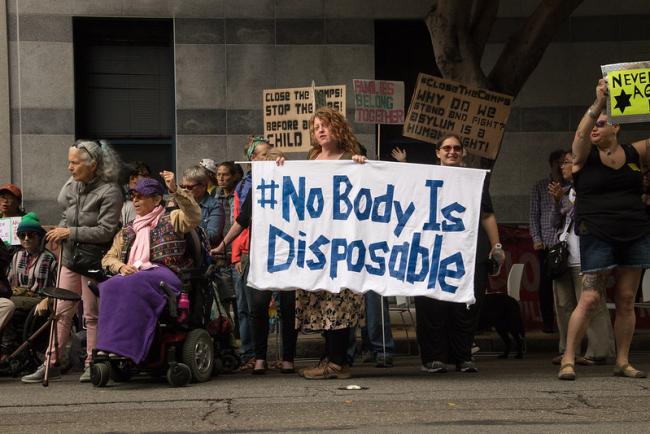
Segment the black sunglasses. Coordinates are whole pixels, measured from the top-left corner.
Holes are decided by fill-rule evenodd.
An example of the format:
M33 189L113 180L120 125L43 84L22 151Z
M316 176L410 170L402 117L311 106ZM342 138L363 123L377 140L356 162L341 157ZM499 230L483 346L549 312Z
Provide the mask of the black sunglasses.
M38 235L38 233L34 232L22 232L17 234L19 239L22 240L23 240L28 237L31 238L36 238Z

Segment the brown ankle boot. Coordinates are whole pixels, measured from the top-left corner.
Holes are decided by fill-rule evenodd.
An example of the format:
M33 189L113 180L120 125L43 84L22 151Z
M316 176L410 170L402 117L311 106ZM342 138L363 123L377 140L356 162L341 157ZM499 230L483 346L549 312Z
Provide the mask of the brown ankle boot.
M309 379L347 379L351 377L351 375L349 367L344 365L338 365L332 362L328 362L322 366L310 369L304 371L304 378Z
M307 371L316 369L324 367L328 362L328 359L325 357L319 361L316 365L309 367L302 368L298 370L298 375L302 377L304 377L304 373Z

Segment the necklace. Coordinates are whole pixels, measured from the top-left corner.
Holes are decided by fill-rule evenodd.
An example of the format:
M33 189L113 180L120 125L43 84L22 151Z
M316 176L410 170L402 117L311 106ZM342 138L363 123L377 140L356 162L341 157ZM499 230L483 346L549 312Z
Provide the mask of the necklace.
M600 148L598 145L598 147L600 151L605 153L607 156L611 156L612 152L613 152L611 148L605 148L607 149Z

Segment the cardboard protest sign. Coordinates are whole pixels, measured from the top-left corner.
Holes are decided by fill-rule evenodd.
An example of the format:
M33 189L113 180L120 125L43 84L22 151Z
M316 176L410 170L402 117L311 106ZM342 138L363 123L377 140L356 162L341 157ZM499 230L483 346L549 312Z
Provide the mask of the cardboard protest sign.
M346 86L341 84L336 86L324 86L263 90L264 134L274 146L286 153L295 152L305 152L310 149L309 120L315 110L317 98L322 105L331 106L345 115Z
M607 102L607 112L609 119L612 123L621 123L644 122L650 120L650 61L634 62L604 65L600 67L604 76L608 81L609 91L609 98Z
M404 121L404 82L396 81L368 80L354 79L353 81L355 108L355 122L362 123L389 124L402 124Z
M512 104L512 97L507 95L483 89L469 87L460 83L420 73L404 125L403 132L404 136L436 144L445 134L454 133L458 135L468 152L485 158L496 159Z
M19 225L22 218L20 217L12 217L8 218L0 218L0 240L7 243L11 245L20 245L20 241L17 235L18 224Z
M482 187L486 172L482 170L425 165L373 162L362 165L349 161L288 161L281 167L272 162L255 162L253 166L252 194L251 264L247 284L258 289L289 290L300 288L307 290L325 290L336 293L346 288L359 293L372 290L384 295L422 295L452 302L474 303L473 284Z

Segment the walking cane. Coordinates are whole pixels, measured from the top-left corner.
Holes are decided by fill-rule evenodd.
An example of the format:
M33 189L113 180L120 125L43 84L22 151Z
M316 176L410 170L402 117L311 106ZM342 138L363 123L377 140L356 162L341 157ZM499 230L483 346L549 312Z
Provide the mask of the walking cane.
M58 337L57 330L58 317L56 311L57 311L58 299L54 298L53 306L51 316L52 318L48 343L48 347L46 352L45 373L42 383L44 387L48 387L49 383L49 373L52 350L55 351L57 363L59 359L58 346ZM59 260L57 268L57 274L56 285L59 284L62 266L63 254L63 243L61 240L59 250ZM55 347L52 347L53 343Z

